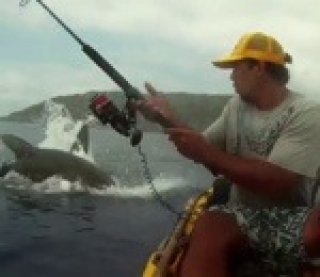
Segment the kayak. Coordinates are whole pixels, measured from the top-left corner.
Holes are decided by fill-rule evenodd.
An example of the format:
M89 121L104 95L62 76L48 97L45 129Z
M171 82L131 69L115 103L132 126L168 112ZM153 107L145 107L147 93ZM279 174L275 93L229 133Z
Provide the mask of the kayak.
M177 276L178 267L186 250L186 246L192 233L195 222L200 215L213 204L222 204L226 202L230 189L230 182L222 177L218 177L215 181L212 187L209 188L201 193L195 198L188 201L186 205L182 216L170 234L161 242L156 250L152 252L146 263L143 272L142 277L168 277ZM304 270L302 276L305 277L320 277L320 266L310 266ZM257 272L253 275L250 272L240 276L257 276ZM259 272L260 277L264 276L262 272ZM289 277L289 275L281 275L281 277Z

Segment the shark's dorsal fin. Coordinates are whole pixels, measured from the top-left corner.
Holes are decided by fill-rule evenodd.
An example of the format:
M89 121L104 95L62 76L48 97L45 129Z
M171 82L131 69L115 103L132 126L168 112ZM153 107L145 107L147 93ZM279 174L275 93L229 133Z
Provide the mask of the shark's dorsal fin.
M33 155L34 151L34 147L28 142L14 135L10 134L5 134L0 136L1 141L11 150L14 152L16 159L18 159L29 156Z
M89 149L89 132L88 127L85 123L84 125L82 125L80 130L78 133L76 141L75 141L71 147L71 152L79 150L81 146L85 153L88 153Z

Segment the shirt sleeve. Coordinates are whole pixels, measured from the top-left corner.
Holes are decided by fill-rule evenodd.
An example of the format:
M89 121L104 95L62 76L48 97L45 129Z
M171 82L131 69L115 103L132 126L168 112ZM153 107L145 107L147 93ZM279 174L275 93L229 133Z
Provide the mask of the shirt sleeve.
M226 141L226 130L227 126L226 121L227 123L227 118L230 102L230 100L225 106L221 114L208 128L203 131L203 134L209 143L211 143L219 147L220 149L225 150L226 146L225 147Z
M269 161L284 168L296 173L312 178L316 178L318 169L320 165L320 105L314 105L314 106L293 113L292 117L289 119L274 146L268 158Z

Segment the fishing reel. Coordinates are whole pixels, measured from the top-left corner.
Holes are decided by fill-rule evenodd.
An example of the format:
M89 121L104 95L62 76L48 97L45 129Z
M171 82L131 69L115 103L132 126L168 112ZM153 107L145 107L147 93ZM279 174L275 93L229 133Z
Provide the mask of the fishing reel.
M115 105L106 95L101 94L93 97L89 106L90 109L93 113L99 120L104 125L108 124L120 134L130 138L131 145L135 146L139 144L142 138L142 132L136 128L136 112L128 101L127 102L123 110L119 110Z

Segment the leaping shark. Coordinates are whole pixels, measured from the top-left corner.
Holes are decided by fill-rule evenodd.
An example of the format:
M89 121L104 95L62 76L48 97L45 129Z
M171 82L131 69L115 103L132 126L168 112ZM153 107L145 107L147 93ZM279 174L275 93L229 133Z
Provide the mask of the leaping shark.
M73 182L79 180L83 184L87 186L98 188L105 186L109 186L114 184L114 182L110 175L92 163L80 157L62 150L39 148L32 145L30 143L19 137L11 134L2 134L0 138L7 147L15 153L15 161L0 168L0 176L5 176L10 171L14 171L26 177L34 182L41 182L52 176L61 176L62 178Z

